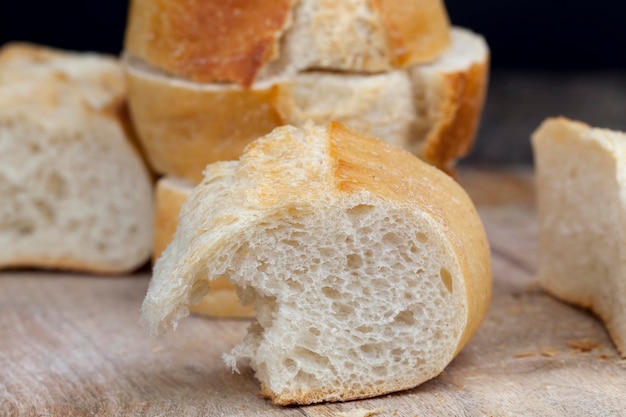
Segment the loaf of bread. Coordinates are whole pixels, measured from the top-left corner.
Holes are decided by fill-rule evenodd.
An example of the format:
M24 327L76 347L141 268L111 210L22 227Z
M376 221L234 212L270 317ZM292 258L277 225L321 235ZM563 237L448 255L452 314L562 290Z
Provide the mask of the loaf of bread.
M157 183L156 192L153 254L153 260L158 259L163 251L171 242L178 224L178 217L183 205L193 190L193 184L188 181L170 177L163 177ZM223 277L212 280L210 292L204 296L201 301L189 307L191 312L198 314L216 317L247 318L255 316L252 306L242 306L236 292L236 287Z
M309 119L321 124L334 120L413 152L435 166L451 173L455 161L469 150L473 141L483 106L488 75L489 50L482 37L464 29L456 28L452 32L452 46L433 64L414 66L407 69L370 75L312 71L277 77L256 83L251 89L244 89L234 84L201 84L174 77L145 63L135 55L126 54L125 65L129 88L129 103L138 134L152 166L157 172L198 182L207 163L237 159L247 144L283 124L301 126Z
M533 135L532 139L536 168L538 218L539 222L539 279L544 288L559 299L591 310L603 320L611 337L622 356L626 356L626 281L623 276L623 261L626 257L626 143L626 134L609 130L593 128L585 124L561 118L547 119Z
M154 265L154 274L142 308L142 318L152 333L159 333L189 314L189 306L203 297L214 278L224 276L238 287L243 303L255 302L256 318L245 340L224 357L235 371L239 360L249 360L261 384L263 395L282 405L358 399L410 388L438 375L475 333L488 308L491 291L490 253L484 230L472 202L459 185L446 174L382 140L366 137L335 122L321 128L308 122L303 128L283 126L249 145L239 161L218 162L207 166L204 179L183 205L174 239Z
M125 110L125 85L122 70L115 59L94 54L68 53L28 44L7 44L0 51L0 268L17 267L53 268L102 273L120 273L133 270L147 261L151 251L153 202L151 178L140 156L130 142Z
M310 69L323 69L357 72L380 72L432 61L449 46L449 22L442 0L305 0L244 1L198 0L132 0L125 41L125 49L146 62L170 73L201 83L232 82L248 88L256 81L278 73L294 73Z

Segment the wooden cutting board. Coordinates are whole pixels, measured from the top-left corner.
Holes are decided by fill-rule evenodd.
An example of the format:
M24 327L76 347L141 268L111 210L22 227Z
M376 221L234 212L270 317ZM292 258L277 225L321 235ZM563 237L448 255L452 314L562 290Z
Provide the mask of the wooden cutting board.
M626 363L619 358L601 323L587 312L562 304L543 292L535 282L536 258L536 228L530 171L483 172L463 171L461 180L475 200L489 236L493 252L494 294L488 317L472 341L440 376L412 390L373 399L335 404L280 408L257 396L259 387L250 370L232 375L220 357L244 336L248 321L211 320L193 316L183 321L178 330L159 338L148 337L138 323L140 306L150 278L147 272L130 277L98 278L59 273L31 272L8 272L0 275L0 416L312 416L604 416L626 416Z

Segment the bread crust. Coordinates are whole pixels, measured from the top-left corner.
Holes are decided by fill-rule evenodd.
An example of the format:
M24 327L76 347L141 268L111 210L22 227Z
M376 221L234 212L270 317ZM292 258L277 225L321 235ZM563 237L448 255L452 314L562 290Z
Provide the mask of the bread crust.
M443 1L437 0L429 1L372 0L372 5L380 17L385 29L392 68L404 68L411 65L434 61L450 44L450 34L449 29L450 25Z
M455 174L454 165L459 158L466 156L472 147L480 121L485 101L489 76L489 59L473 64L465 71L460 71L444 74L444 91L446 99L442 103L441 111L443 115L439 124L431 131L424 144L417 152L420 157L450 174Z
M428 162L450 173L454 172L453 163L471 148L482 111L488 79L488 50L481 37L456 28L455 32L479 45L470 63L447 67L431 66L413 67L408 70L370 76L320 73L308 73L276 78L256 85L249 91L233 85L199 84L177 79L149 67L130 55L125 56L130 108L139 135L152 166L158 172L199 182L205 165L218 160L232 160L239 157L248 143L283 124L301 125L309 119L322 124L336 119L355 128L370 127L365 133L380 137L396 145L410 150ZM309 90L311 95L322 94L323 89L342 100L342 106L332 103L325 108L313 104L310 109L302 107L296 91L300 88ZM316 86L308 85L305 78L319 74L320 80ZM421 73L428 74L429 85L417 87ZM420 92L411 91L412 82L417 90L432 89L432 94L419 98ZM422 122L422 112L435 115L432 121ZM355 85L340 92L335 85L351 83ZM428 127L422 131L412 127L418 123L427 123Z
M171 73L199 82L233 82L248 88L258 79L264 69L283 54L280 46L286 42L281 37L290 36L289 29L297 9L305 0L279 0L268 2L256 2L237 0L220 1L178 0L132 0L125 40L125 49L154 66ZM374 25L380 33L371 34L386 39L386 49L383 53L383 60L362 59L358 56L344 57L327 67L323 64L329 57L313 57L310 64L303 57L310 51L297 51L289 65L298 70L321 67L346 71L384 71L432 61L450 44L449 23L443 2L439 0L412 0L404 3L391 0L358 1L348 6L330 1L319 3L319 14L305 18L301 23L311 25L310 31L319 33L336 27L335 20L344 17L338 11L345 7L367 7L379 21ZM337 56L367 50L367 36L359 41L333 33L330 43L322 48ZM349 0L338 0L345 4Z
M251 86L258 72L277 54L278 38L288 25L292 0L255 1L237 0L212 1L192 0L132 0L130 7L125 43L126 49L154 65L172 73L200 82L234 82L244 86Z

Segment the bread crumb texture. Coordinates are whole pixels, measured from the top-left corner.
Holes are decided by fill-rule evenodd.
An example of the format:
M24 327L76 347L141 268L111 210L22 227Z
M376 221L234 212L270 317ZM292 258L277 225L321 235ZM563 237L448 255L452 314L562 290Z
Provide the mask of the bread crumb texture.
M625 256L626 190L626 134L605 129L593 128L583 123L561 118L553 118L545 120L534 134L532 140L536 165L539 233L539 279L542 286L550 293L562 300L591 310L603 320L614 343L622 356L626 356L626 285L622 260ZM572 349L585 352L591 349L583 343Z
M154 275L142 309L144 321L153 332L159 332L188 314L188 306L206 293L214 277L224 276L237 286L243 303L255 303L256 318L245 339L223 358L237 372L239 362L249 362L261 383L263 395L282 405L357 399L413 387L439 374L473 334L485 314L491 291L489 250L480 220L465 192L445 174L381 140L364 137L334 122L323 128L309 123L304 128L282 127L249 145L239 161L217 163L207 167L204 180L184 204L174 239L156 263Z
M114 59L93 54L73 54L27 44L8 44L0 50L0 202L0 267L41 267L83 270L91 272L117 273L130 271L146 261L150 253L152 230L152 186L149 174L140 157L129 141L122 119L121 108L125 91L122 70Z

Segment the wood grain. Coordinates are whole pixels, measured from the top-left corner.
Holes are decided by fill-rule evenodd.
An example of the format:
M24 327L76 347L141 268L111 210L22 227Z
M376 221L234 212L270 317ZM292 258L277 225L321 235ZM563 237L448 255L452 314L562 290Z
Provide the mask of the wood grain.
M301 407L279 408L257 396L258 385L249 369L239 375L230 373L220 358L245 334L248 321L214 320L192 317L183 321L178 330L157 339L147 336L138 323L139 308L149 282L147 274L118 278L98 278L47 272L7 272L0 275L0 416L293 416L326 417L378 410L376 416L617 416L626 414L626 363L620 360L601 323L588 313L560 303L543 292L535 283L536 233L531 176L528 171L485 172L472 170L463 172L461 180L475 200L489 236L493 251L494 295L488 316L473 340L438 378L409 391L368 400Z

